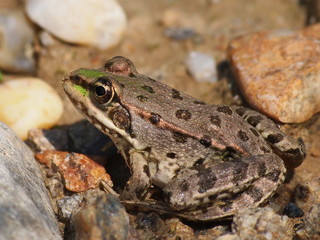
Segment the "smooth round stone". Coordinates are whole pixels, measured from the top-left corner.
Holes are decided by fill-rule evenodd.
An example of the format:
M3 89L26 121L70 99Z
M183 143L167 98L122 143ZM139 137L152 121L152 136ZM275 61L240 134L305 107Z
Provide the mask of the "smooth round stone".
M189 55L186 61L186 65L188 70L191 74L194 79L198 81L211 82L216 82L217 80L217 73L215 60L210 56L206 54L199 52L194 51L189 54Z
M59 0L26 0L26 11L31 20L46 30L62 40L72 43L94 46L103 49L109 48L117 44L120 40L126 28L126 17L124 12L120 5L114 0L67 0L63 1Z
M10 72L27 73L31 73L35 72L35 61L33 57L34 51L33 47L34 39L34 34L33 30L25 16L23 11L14 9L15 10L0 10L0 69Z
M9 125L22 139L26 139L28 130L32 128L49 128L56 124L56 123L62 114L63 110L63 105L61 100L57 93L53 89L52 87L45 82L37 78L25 78L8 81L0 85L0 121L2 121Z

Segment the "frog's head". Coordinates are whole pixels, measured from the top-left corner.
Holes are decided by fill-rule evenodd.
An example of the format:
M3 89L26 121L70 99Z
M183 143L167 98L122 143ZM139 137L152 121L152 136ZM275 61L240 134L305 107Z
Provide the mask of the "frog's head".
M120 100L122 96L122 92L124 79L135 72L135 69L131 61L121 57L116 57L106 62L102 68L98 69L87 69L81 68L65 76L62 82L63 89L73 104L81 114L82 114L94 125L103 132L111 137L120 137L120 136L133 144L134 141L130 135L130 129L131 121L129 111L121 105Z

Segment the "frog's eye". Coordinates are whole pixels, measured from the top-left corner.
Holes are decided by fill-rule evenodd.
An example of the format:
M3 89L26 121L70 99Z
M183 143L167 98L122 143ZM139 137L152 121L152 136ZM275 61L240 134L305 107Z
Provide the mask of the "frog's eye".
M106 77L101 77L97 79L93 85L92 92L93 97L97 103L102 104L108 104L112 99L114 95L114 91L110 82Z

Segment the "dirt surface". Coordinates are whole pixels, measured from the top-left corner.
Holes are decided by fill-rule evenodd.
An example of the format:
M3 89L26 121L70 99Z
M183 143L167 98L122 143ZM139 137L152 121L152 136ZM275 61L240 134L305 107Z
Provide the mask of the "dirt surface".
M284 29L294 30L302 28L305 22L305 9L299 5L298 0L201 0L197 1L191 0L175 0L153 1L138 0L132 1L119 0L126 13L128 20L128 27L120 44L113 49L102 51L88 47L69 44L56 39L55 44L49 47L44 47L38 42L37 47L38 69L37 76L47 81L57 90L64 101L66 111L58 124L69 124L83 118L77 112L63 93L60 82L64 75L69 72L81 67L92 68L100 67L108 59L114 56L121 55L131 59L135 64L138 71L189 94L210 104L236 104L244 103L234 84L226 63L226 50L231 39L243 34L255 31L275 30ZM298 183L318 177L318 171L320 164L320 153L318 145L320 133L320 121L315 118L307 123L293 126L285 125L283 129L297 137L303 137L308 153L307 158L301 167L296 170L296 174L290 184L294 186ZM191 51L199 51L210 55L218 62L219 80L215 83L196 82L188 73L184 62ZM184 40L175 40L165 35L168 28L178 28L191 29L196 33L192 36ZM10 5L7 0L0 0L0 6ZM3 79L13 78L9 75L5 75ZM37 28L38 33L42 30Z

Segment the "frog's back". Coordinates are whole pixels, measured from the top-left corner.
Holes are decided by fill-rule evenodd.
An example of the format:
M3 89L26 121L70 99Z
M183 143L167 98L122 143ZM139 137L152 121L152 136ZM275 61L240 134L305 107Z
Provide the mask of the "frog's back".
M158 133L162 135L164 131L170 131L181 137L175 139L179 142L183 138L190 138L201 143L205 147L212 147L222 150L230 148L245 155L258 154L262 154L270 150L268 146L261 137L258 132L236 113L232 107L221 105L209 105L190 96L141 74L137 74L139 75L125 81L130 81L130 84L125 84L122 95L120 99L123 105L130 109L130 115L136 120L132 123L137 123L141 117L145 119L149 126L145 124L144 128L145 134L151 134L147 132L151 130L154 137L156 129L163 129ZM156 138L151 139L146 139L150 142L155 139L157 145L159 145ZM133 125L133 131L135 130Z

